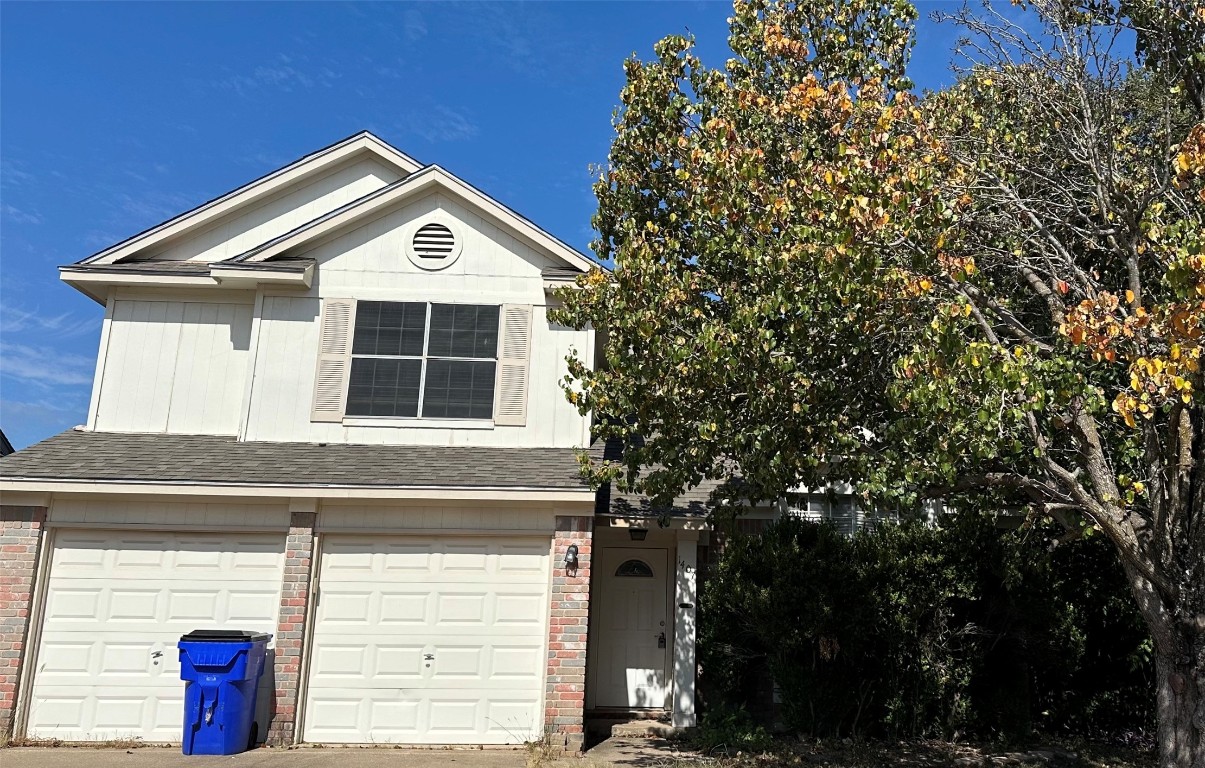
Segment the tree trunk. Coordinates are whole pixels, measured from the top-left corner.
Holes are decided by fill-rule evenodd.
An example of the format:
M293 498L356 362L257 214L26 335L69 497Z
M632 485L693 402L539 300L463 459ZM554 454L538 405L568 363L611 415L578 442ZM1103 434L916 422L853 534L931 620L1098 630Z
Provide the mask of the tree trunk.
M1133 593L1153 640L1156 666L1156 688L1157 746L1160 768L1205 768L1205 612L1175 611L1162 600L1152 584L1127 565L1126 570ZM1177 613L1193 615L1188 621L1176 621ZM1189 598L1192 604L1197 605L1200 601ZM1189 590L1196 598L1196 588Z
M1205 768L1205 637L1196 632L1194 653L1180 654L1156 652L1158 738L1159 768Z

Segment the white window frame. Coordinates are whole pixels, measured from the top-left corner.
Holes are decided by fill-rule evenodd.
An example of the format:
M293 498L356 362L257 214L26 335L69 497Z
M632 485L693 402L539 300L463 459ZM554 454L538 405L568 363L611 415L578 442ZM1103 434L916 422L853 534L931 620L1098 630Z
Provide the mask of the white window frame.
M350 371L356 359L421 360L421 366L416 416L378 416L347 413L345 405L343 423L349 426L371 426L382 423L393 423L404 421L409 423L428 422L439 422L439 426L458 426L486 428L492 427L497 404L496 390L500 373L500 359L497 344L493 358L439 357L432 358L428 355L432 307L437 304L444 306L470 306L479 307L492 306L497 309L499 322L498 336L501 340L502 305L465 303L460 302L402 301L372 301L376 303L389 304L423 304L425 308L423 350L422 357L407 355L372 355L351 353L345 401L350 399L351 376ZM490 417L483 418L424 416L423 411L428 361L432 359L459 362L483 362L492 360L495 364L493 387L494 391ZM350 332L350 347L354 350L356 329L353 322ZM357 302L357 314L361 302Z

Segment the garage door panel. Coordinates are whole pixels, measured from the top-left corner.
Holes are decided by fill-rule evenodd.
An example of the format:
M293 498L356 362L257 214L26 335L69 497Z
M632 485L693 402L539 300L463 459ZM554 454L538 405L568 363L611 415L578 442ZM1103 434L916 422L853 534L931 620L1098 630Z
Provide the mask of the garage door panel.
M254 585L237 582L220 582L213 586L205 586L205 580L190 579L185 587L172 582L164 584L155 580L137 581L147 586L126 585L125 580L55 578L56 588L48 594L45 614L48 625L123 625L127 632L136 625L188 631L197 624L262 622L263 617L274 615L278 608L279 593L278 586L260 583ZM272 576L261 581L272 582Z
M180 741L183 691L176 643L181 635L196 628L231 628L275 632L284 562L284 536L267 534L203 534L160 532L116 532L61 530L56 532L28 723L29 736L77 740L139 738L148 741ZM270 694L265 677L261 686L260 719L266 718Z
M220 574L223 581L256 581L279 571L283 551L277 537L266 538L261 534L242 534L215 536L211 534L174 534L169 536L156 532L95 532L61 531L57 534L52 568L56 574L65 577L114 579L124 577L162 579L172 581L194 580L203 571Z
M534 643L527 645L510 645L502 646L495 644L490 649L490 678L503 685L514 685L520 680L529 685L533 684L538 685L542 678L546 653L544 643Z
M424 645L397 645L359 642L342 644L328 642L315 649L311 661L311 681L333 681L334 685L357 683L367 686L374 681L380 686L401 684L404 680L422 680Z
M485 734L489 737L510 740L517 737L523 741L538 738L542 733L542 702L529 699L517 699L509 700L503 697L495 696L489 700L485 721L486 725Z
M465 689L447 692L421 693L410 691L360 691L353 689L331 689L319 700L310 705L307 717L315 723L306 729L306 740L330 743L366 743L365 734L371 734L371 742L376 744L483 743L520 743L538 737L542 729L542 703L528 695L481 689Z
M546 538L441 540L433 537L330 537L323 542L319 582L319 602L314 632L304 736L307 740L346 743L520 743L542 730L542 684L546 653L550 541Z
M55 686L46 688L30 712L31 719L36 717L43 725L39 726L39 737L60 739L66 741L86 741L137 738L147 741L180 741L183 699L180 693L156 696L108 694L100 695L93 693L81 695L79 687Z

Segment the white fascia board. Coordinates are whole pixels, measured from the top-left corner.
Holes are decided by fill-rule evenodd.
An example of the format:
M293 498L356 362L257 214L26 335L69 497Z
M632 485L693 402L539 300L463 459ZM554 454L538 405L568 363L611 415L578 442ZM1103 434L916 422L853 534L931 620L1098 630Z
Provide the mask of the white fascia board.
M107 304L107 299L110 289L119 286L175 288L185 287L214 286L218 284L216 280L208 276L198 275L156 275L100 273L80 271L74 271L69 268L60 268L60 280L80 291L102 305Z
M91 481L7 477L0 481L0 493L110 494L147 495L171 495L186 494L199 496L265 498L297 497L358 500L448 500L483 501L593 502L596 494L590 489L576 490L548 488L478 487L386 487L368 486L247 484L233 483L213 484L181 482Z
M304 270L274 270L259 268L241 268L237 265L228 265L216 263L211 266L211 275L224 285L248 286L265 285L290 285L306 288L311 286L315 265L307 265Z
M528 239L572 266L587 272L598 266L570 247L457 177L438 166L433 166L447 187L454 190L464 199L471 202Z
M370 193L370 198L339 213L300 229L255 252L245 260L251 262L267 261L301 245L310 243L401 202L436 188L448 193L512 231L540 250L567 264L583 271L589 271L597 265L574 250L507 208L436 165L430 165L413 174L393 188L381 194Z
M574 279L556 279L544 278L544 290L546 294L553 294L556 290L567 287L573 289L579 289Z
M116 287L161 288L225 287L242 289L255 287L262 284L280 287L292 286L303 289L311 287L314 270L313 265L309 265L304 271L251 269L217 269L210 275L126 274L73 270L68 267L60 268L60 279L102 304L106 304L109 289Z
M218 217L261 200L266 196L303 178L359 153L367 152L396 167L407 176L423 167L418 162L368 132L361 132L337 144L306 156L295 162L215 199L89 257L82 263L95 264L115 263L155 244L201 226Z

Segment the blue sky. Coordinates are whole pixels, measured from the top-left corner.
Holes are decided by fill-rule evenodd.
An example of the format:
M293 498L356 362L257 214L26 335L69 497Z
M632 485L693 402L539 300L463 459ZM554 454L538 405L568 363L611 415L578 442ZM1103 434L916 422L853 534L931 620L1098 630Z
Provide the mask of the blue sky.
M594 203L589 165L605 161L626 56L648 57L656 38L688 30L699 38L701 56L714 65L726 60L728 2L695 2L375 3L1 3L0 8L0 426L19 448L86 421L103 308L60 282L55 267L73 262L360 129L370 130L422 162L437 162L583 251L589 246ZM947 66L956 32L926 20L920 25L912 75L921 87L937 87L951 79ZM927 1L921 13L958 5Z

